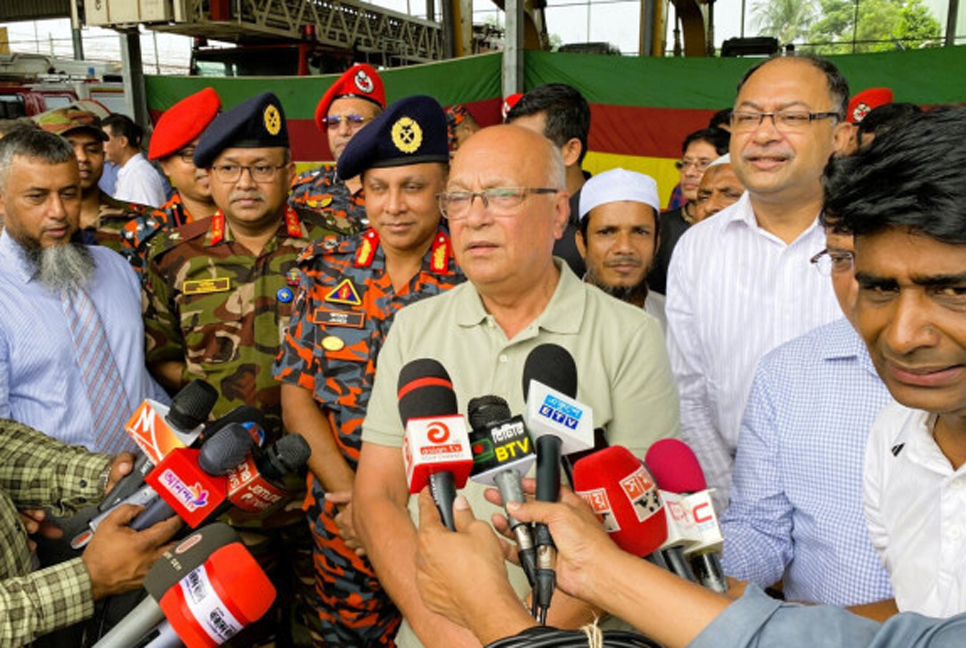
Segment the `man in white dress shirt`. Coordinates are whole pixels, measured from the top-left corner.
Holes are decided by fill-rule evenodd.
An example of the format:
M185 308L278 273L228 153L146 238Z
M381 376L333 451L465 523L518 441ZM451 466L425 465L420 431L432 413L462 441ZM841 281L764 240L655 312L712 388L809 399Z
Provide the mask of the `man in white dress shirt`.
M159 172L144 156L141 150L143 129L126 116L114 113L102 121L103 130L109 139L103 144L107 161L117 166L117 179L113 197L121 201L159 207L167 201L165 180Z
M751 69L740 82L732 118L731 165L747 190L738 202L689 229L679 242L670 265L666 307L670 361L681 393L681 437L695 449L710 487L717 488L715 499L719 511L725 511L741 419L758 359L775 347L841 315L830 283L813 270L808 260L825 247L825 235L817 220L822 206L821 174L829 158L848 142L849 125L843 120L849 92L846 81L832 64L813 57L772 58Z
M856 325L867 346L874 366L898 404L890 404L877 416L866 446L863 494L865 512L872 542L890 573L897 608L940 618L966 612L966 325L966 188L961 175L966 163L966 108L932 110L909 118L899 127L877 135L875 141L850 159L837 162L828 182L827 211L855 232L857 296Z

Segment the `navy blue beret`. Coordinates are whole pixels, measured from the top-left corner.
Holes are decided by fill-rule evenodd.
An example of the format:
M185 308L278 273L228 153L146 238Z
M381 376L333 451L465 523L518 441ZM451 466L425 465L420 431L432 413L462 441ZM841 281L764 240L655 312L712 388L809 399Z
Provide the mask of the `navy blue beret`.
M337 163L338 176L344 179L353 178L370 168L401 166L432 162L449 162L446 116L440 104L433 97L418 95L402 99L392 104L368 125L357 132L346 146Z
M277 96L269 92L253 97L218 115L211 123L201 136L192 158L197 168L208 168L224 149L233 148L289 147L289 142L286 121L282 106Z

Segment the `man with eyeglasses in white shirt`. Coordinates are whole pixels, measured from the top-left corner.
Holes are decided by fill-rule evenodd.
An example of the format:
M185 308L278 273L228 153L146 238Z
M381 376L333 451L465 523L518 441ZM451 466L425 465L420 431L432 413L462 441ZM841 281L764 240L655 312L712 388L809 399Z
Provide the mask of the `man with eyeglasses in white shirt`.
M751 69L740 82L732 118L730 156L733 169L747 190L737 203L689 229L680 240L670 263L666 306L669 354L681 395L682 436L696 451L720 511L726 508L741 419L758 360L772 348L842 315L829 282L813 270L808 260L825 247L825 236L818 219L822 204L821 176L829 157L847 143L850 128L843 118L848 98L848 83L832 64L814 57L787 57L770 59Z
M292 185L289 200L292 206L327 212L361 230L369 226L365 211L365 198L361 178L341 178L337 173L336 164L349 141L386 108L386 98L383 82L374 68L365 63L354 65L335 81L322 97L315 111L315 123L318 129L325 134L333 162L305 172L296 177Z
M458 150L444 191L439 194L441 213L448 219L455 256L469 281L445 293L406 306L396 316L381 352L362 435L363 442L353 493L355 527L380 580L406 619L395 641L402 648L418 645L456 647L481 645L472 634L426 608L415 585L415 498L410 498L401 452L403 434L396 389L399 372L408 361L425 357L437 359L450 374L463 414L470 398L492 394L505 398L512 413L523 411L522 373L528 354L539 344L551 342L566 348L575 360L579 373L577 399L593 408L594 427L603 427L609 443L623 445L642 458L653 441L678 434L677 396L658 322L640 309L611 297L579 279L561 259L552 256L553 243L562 236L569 212L563 160L558 148L540 134L518 125L488 127L471 136ZM560 627L577 627L592 618L584 606L555 593L548 623ZM482 485L470 482L461 490L479 511L497 512L484 500ZM528 584L522 570L511 568L511 580L519 596L525 595Z

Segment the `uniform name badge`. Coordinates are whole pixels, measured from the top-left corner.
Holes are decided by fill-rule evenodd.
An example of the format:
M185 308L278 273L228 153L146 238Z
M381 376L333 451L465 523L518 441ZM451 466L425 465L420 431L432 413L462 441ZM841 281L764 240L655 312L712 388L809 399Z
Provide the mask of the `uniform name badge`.
M190 295L205 294L229 291L231 288L231 280L227 277L215 277L215 278L185 281L182 287L182 291L184 295Z
M323 308L318 308L313 312L312 321L316 324L325 326L342 327L346 327L360 329L363 327L365 316L363 313L348 311L341 311L327 310Z

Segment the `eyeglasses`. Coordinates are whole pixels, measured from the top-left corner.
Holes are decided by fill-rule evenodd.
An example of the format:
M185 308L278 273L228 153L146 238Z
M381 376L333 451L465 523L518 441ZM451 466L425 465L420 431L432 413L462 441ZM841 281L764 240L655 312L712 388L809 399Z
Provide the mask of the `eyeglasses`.
M350 129L360 127L366 122L373 118L357 114L351 114L349 115L333 115L325 117L323 121L329 129L333 129L338 128L341 123L345 122Z
M175 154L186 164L193 164L193 159L195 148L192 147L183 149Z
M677 170L685 170L693 166L698 172L704 172L713 160L707 159L690 160L685 158L674 163Z
M273 180L278 170L283 168L287 165L250 165L224 164L222 165L213 165L211 169L216 179L221 182L230 183L238 181L241 177L243 170L248 170L255 182L268 182Z
M853 269L854 263L854 254L851 252L846 252L830 251L826 248L811 258L810 261L823 276L829 276L842 273L849 272Z
M786 132L803 131L813 120L832 119L841 120L841 115L837 112L811 112L804 110L783 110L771 113L746 111L734 111L731 116L732 132L746 133L756 130L762 123L766 117L770 117L776 129Z
M515 209L521 205L526 197L531 194L555 194L562 190L551 188L504 187L495 187L476 192L462 191L444 192L437 194L440 212L451 221L463 219L467 217L474 199L479 196L485 209L495 216L509 215Z

